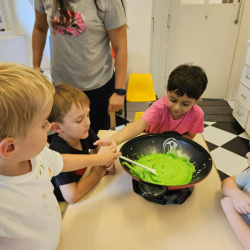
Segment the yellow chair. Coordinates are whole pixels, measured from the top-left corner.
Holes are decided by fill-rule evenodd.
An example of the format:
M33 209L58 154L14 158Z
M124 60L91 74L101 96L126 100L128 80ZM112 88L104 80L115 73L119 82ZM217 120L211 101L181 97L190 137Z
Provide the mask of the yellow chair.
M138 120L145 112L136 112L135 114L134 121Z
M152 102L156 100L156 97L154 89L153 79L151 74L149 73L131 73L129 77L127 91L124 108L125 110L125 122L126 124L127 114L127 102Z

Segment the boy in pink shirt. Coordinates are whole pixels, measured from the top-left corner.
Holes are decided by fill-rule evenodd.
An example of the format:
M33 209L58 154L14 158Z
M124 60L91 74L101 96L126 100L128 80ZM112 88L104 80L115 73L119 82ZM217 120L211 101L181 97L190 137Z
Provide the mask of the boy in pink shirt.
M175 131L179 133L184 137L189 139L193 139L197 133L202 133L204 129L203 118L204 114L201 108L195 104L201 99L201 96L205 90L207 85L207 77L203 69L197 66L190 65L181 65L174 69L171 73L168 80L168 84L166 88L167 92L166 96L158 100L151 105L141 117L141 118L134 122L129 124L116 134L110 137L113 141L113 145L117 145L138 135L143 131L151 133L162 133L168 131ZM102 146L110 144L110 141L104 139L95 142L95 145L101 144Z

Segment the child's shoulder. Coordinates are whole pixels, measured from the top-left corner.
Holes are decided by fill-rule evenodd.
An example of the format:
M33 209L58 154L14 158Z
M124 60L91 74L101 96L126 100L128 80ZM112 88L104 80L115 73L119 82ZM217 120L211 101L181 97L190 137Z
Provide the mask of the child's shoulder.
M152 106L159 108L157 109L162 109L167 107L167 96L165 96L159 99L154 102L153 102Z
M41 154L39 154L34 158L44 158L42 159L50 158L51 151L46 145L44 148L40 153Z
M155 103L159 105L167 105L167 96L165 96L159 99L154 102Z
M248 191L250 194L250 170L249 168L247 169L246 170L242 172L237 174L235 178L235 181L237 185L240 189L244 189Z
M46 145L43 150L34 158L32 160L32 166L34 163L34 165L38 164L40 167L40 164L42 161L44 165L44 162L50 163L56 161L59 163L57 164L61 164L62 159L60 155L61 154L59 154L53 150L49 149Z
M237 182L238 181L242 178L246 178L249 182L250 184L250 168L247 168L246 170L237 174L236 175L235 179L236 177L236 184Z
M60 153L70 153L69 144L68 146L67 142L60 137L59 138L58 134L54 134L52 138L52 140L50 144L49 148Z
M204 115L204 113L202 109L197 105L193 105L193 106L190 110L189 115L191 115L197 117L203 117Z

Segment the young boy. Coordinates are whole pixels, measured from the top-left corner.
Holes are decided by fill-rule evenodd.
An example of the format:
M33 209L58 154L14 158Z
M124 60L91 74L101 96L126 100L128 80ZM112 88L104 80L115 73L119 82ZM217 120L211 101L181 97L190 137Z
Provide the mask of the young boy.
M52 128L56 134L55 133L49 148L62 154L89 154L89 149L94 149L97 153L99 147L93 145L93 143L99 140L98 136L94 133L90 127L90 121L89 117L90 107L89 109L90 103L88 98L81 90L65 84L60 84L55 87L54 101L51 113L48 120L52 125ZM59 201L63 201L65 200L70 203L74 203L89 191L97 182L101 178L105 175L108 170L109 174L115 174L115 168L112 164L107 170L103 167L92 167L90 174L82 180L80 180L86 169L84 168L76 171L64 172L52 178L52 182L54 186L54 193Z
M222 207L234 232L242 245L244 249L250 249L250 169L248 169L243 172L236 175L237 176L232 176L226 179L222 183L222 191L225 196L221 201ZM246 155L248 159L248 163L250 163L250 152Z
M146 111L141 118L125 127L118 133L110 137L113 141L112 145L117 145L138 135L144 131L151 133L162 133L166 131L176 131L186 138L193 139L197 133L202 133L204 129L203 120L204 115L202 110L199 106L195 105L201 98L201 96L205 90L207 85L207 78L203 69L197 66L187 65L181 65L174 69L168 78L167 95L153 103ZM110 141L102 140L96 141L95 145L101 144L102 145L110 145Z
M31 250L38 249L51 250L57 247L59 240L61 225L61 213L56 198L53 193L53 186L51 183L51 178L57 175L62 171L72 171L92 165L109 165L121 154L115 153L115 149L111 147L105 147L96 155L70 155L66 154L62 155L45 147L47 139L47 132L51 126L47 119L51 111L53 100L54 88L44 75L37 71L19 64L5 62L4 64L0 64L0 201L0 248L7 250L19 249L22 250Z

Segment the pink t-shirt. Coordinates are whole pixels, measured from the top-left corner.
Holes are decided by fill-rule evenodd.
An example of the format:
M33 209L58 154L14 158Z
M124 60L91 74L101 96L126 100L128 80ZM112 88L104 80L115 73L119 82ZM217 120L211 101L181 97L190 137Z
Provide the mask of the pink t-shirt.
M174 120L169 109L167 105L167 95L152 104L140 118L144 119L148 126L145 130L145 132L154 133L162 133L168 131L175 131L181 134L188 132L193 133L201 133L204 131L204 127L203 118L204 114L202 110L199 106L195 105L186 113L178 120Z

